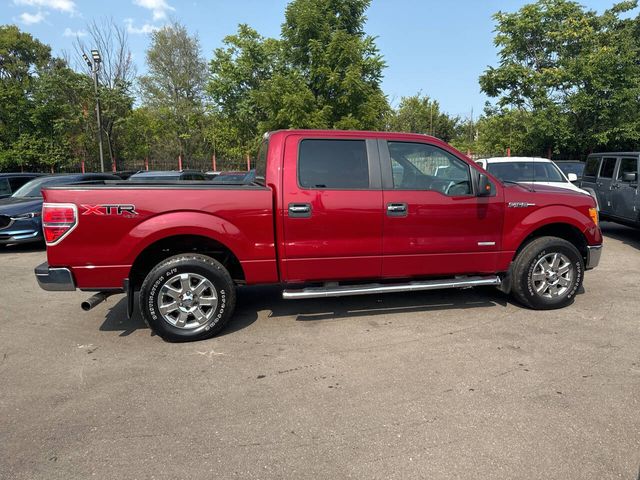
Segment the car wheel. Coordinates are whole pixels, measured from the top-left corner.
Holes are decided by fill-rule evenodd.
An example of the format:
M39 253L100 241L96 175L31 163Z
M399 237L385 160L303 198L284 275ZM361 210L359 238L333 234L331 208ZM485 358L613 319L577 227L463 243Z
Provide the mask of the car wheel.
M516 258L513 268L513 283L512 292L519 302L530 308L540 310L562 308L572 303L583 281L584 273L584 261L581 254L574 245L564 239L553 237L540 237L529 242L520 252Z
M228 272L222 264L208 256L196 254L183 254L168 258L152 269L143 282L140 293L140 308L143 317L152 330L166 341L176 342L202 340L213 336L222 330L233 314L236 299L235 286Z

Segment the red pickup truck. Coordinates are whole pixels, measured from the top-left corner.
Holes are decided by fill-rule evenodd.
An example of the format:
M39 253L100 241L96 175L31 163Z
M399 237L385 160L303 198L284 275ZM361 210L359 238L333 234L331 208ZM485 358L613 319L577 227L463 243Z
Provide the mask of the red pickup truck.
M55 187L44 190L43 225L49 262L35 268L40 286L46 290L82 290L99 292L82 305L87 310L114 292L127 292L131 315L134 292L139 290L141 314L155 332L168 341L196 340L214 336L233 315L237 285L283 284L283 298L296 299L491 285L512 293L521 304L534 309L560 308L572 302L582 283L585 271L598 265L603 244L593 197L551 187L533 187L501 182L455 149L433 137L414 134L370 132L290 130L265 134L252 183L232 185L201 182L161 183L106 182L102 185Z

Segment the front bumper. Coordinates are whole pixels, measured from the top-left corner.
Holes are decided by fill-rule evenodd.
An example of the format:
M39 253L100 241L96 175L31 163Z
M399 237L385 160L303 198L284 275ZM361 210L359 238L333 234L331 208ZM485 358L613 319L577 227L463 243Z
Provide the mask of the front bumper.
M12 218L9 224L0 229L0 244L16 244L38 242L44 242L41 220L39 216L34 218L16 219Z
M585 267L586 271L597 267L600 261L602 250L602 245L598 245L594 246L587 246L587 257Z
M49 291L74 291L76 288L75 282L71 271L67 268L51 268L46 261L35 268L35 273L39 286L43 289Z

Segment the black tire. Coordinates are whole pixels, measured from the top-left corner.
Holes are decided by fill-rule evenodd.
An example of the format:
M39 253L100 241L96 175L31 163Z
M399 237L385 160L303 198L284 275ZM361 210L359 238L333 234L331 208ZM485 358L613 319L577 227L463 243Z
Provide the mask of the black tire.
M566 240L555 237L540 237L529 242L519 253L513 265L512 278L512 293L519 302L532 309L539 310L546 310L562 308L571 304L582 284L584 276L584 261L582 256L575 246ZM547 274L540 273L544 270L544 265L552 265L544 261L550 258L560 258L562 268L555 268L556 272L547 270ZM557 274L561 270L566 270L567 273ZM558 257L552 257L557 253Z
M222 330L233 314L236 301L235 285L228 272L222 264L208 256L196 254L181 254L166 259L153 268L143 282L140 293L140 308L143 318L152 330L166 341L175 342L195 341L210 338ZM172 308L176 305L170 305L172 299L178 304L188 300L191 304L174 308L170 313L162 314L160 306ZM183 291L182 287L175 287L182 284L183 278L189 286L184 289L191 297L184 300L182 294L178 299L172 296ZM196 287L198 280L207 288L199 294L203 305L199 305ZM201 315L202 321L198 321L195 314ZM204 300L213 305L204 306ZM198 311L190 314L189 309ZM183 325L178 325L185 318ZM208 291L208 298L204 298ZM209 283L201 280L206 279Z

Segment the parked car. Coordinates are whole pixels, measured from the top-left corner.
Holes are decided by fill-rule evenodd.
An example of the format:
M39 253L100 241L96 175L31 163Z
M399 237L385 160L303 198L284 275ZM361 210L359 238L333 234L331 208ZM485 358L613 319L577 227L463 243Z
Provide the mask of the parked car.
M0 173L0 199L9 197L23 185L33 179L43 175L39 173Z
M191 180L200 181L207 180L206 176L201 172L193 170L184 170L180 171L142 171L129 176L128 181L139 182L157 182L180 181L186 181Z
M486 170L502 180L507 181L520 183L535 187L541 185L557 187L588 195L589 193L582 189L572 183L579 178L573 173L565 175L559 167L552 161L546 158L530 157L492 157L475 161Z
M10 197L0 200L0 245L37 242L43 242L41 215L43 200L41 192L42 188L57 185L80 184L86 185L107 180L120 180L116 175L98 174L79 174L44 176L36 178L25 184Z
M585 166L585 162L577 160L554 160L554 162L571 182L575 184L581 179Z
M601 218L634 227L640 227L640 199L638 190L639 164L640 152L615 152L611 153L595 153L588 156L580 186L597 197L600 208Z
M221 184L238 184L251 183L255 176L255 170L239 172L222 172L214 178L213 177L212 183Z
M152 329L165 340L180 341L208 338L221 330L234 313L237 285L285 284L284 299L298 299L493 285L511 293L525 306L535 309L561 308L571 303L583 282L584 271L597 266L603 245L594 198L571 190L541 185L534 191L519 184L505 183L444 142L424 135L375 132L285 130L266 135L259 153L254 183L233 185L167 183L136 188L128 182L75 189L56 187L46 189L43 215L48 261L35 269L37 280L44 290L92 290L99 291L82 305L88 310L116 291L128 293L128 313L132 313L134 292L140 290L140 311Z

